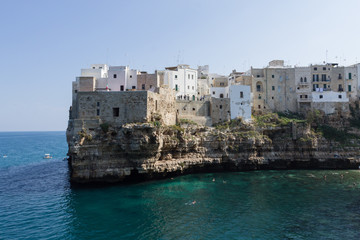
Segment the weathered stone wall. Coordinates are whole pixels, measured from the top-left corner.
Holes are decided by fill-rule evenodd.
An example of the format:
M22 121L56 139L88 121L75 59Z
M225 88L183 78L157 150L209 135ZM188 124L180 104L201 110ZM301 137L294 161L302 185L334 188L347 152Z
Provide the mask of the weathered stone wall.
M191 116L189 115L198 116L210 116L210 102L208 101L200 101L182 100L176 100L176 107L179 117L182 118L182 116Z
M172 89L166 88L158 88L158 93L148 91L147 115L149 120L152 121L159 121L164 124L167 125L174 125L176 122L176 112L175 97L175 93Z
M110 122L119 125L131 122L146 122L148 118L147 111L147 101L148 93L145 91L133 91L129 92L79 92L78 95L77 102L78 114L77 119L88 120L100 119L104 122Z
M225 121L231 120L230 119L230 99L228 98L220 99L222 98L211 98L211 115L212 123L215 124Z
M82 92L89 91L94 91L95 89L95 78L93 77L78 77L79 85L79 91L84 91Z
M158 79L157 74L151 74L143 73L139 75L137 75L137 89L140 90L148 90L153 87L159 87Z

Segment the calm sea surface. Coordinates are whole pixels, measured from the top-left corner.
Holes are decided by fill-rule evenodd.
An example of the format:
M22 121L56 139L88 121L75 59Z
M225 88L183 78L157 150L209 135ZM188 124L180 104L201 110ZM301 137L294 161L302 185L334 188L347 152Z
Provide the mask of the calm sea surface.
M28 132L24 133L0 133L0 239L360 239L360 171L265 171L188 175L173 179L149 182L131 185L81 189L71 188L68 179L67 161L62 160L66 157L67 147L64 132ZM53 159L42 159L44 153L51 153Z

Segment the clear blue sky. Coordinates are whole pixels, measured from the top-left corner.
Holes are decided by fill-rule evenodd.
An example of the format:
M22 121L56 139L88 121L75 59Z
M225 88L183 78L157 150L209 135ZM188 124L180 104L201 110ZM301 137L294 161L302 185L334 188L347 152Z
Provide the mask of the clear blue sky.
M328 49L328 61L336 61L348 66L360 60L359 40L360 36L360 1L356 0L343 1L333 0L272 1L264 0L253 1L229 0L172 0L92 1L88 0L56 1L18 1L1 1L0 30L0 63L2 71L0 79L0 131L66 130L68 111L71 101L71 83L80 73L80 68L86 68L93 63L107 63L111 65L130 65L130 67L151 72L179 62L193 66L209 64L211 73L228 74L232 69L247 70L250 66L263 67L272 59L284 59L287 64L307 65L324 61Z

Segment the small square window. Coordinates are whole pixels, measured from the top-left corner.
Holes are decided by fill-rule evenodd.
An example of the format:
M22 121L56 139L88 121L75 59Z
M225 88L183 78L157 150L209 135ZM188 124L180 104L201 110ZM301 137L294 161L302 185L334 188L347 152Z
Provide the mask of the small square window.
M117 78L117 74L113 74L113 78Z
M317 67L314 67L314 71L317 71Z
M136 86L132 86L132 89L136 89Z
M257 78L260 78L260 75L257 75Z
M326 71L326 67L323 67L323 70Z
M113 108L113 117L119 117L119 108Z
M320 95L319 98L322 99L323 97L323 95Z

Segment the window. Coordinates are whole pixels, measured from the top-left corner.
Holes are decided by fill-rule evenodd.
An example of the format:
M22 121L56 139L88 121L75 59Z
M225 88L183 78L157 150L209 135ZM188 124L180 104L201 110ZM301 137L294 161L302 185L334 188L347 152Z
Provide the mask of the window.
M120 91L124 91L124 86L122 84L120 87Z
M342 84L339 84L338 89L338 91L343 91L343 89Z
M190 74L188 74L188 79L190 79Z
M342 79L342 75L340 74L339 73L338 79Z
M149 88L152 88L152 85L150 85Z
M326 74L322 74L321 76L321 80L324 81L326 81Z
M113 74L113 78L117 78L117 74Z
M194 86L192 86L192 90L194 90Z
M260 78L260 75L257 75L257 78Z
M215 95L215 91L213 91L213 95Z
M113 108L113 117L119 117L119 108Z
M272 86L272 90L275 91L275 86Z
M95 69L95 67L91 67L94 69Z
M142 84L142 90L145 90L145 84Z
M307 82L307 78L305 76L304 78L304 82Z
M308 99L308 95L304 95L306 99L307 97Z
M132 89L136 89L136 86L132 86Z
M301 82L303 82L303 78L301 76L300 81Z
M220 98L224 98L224 95L222 94L220 94Z
M323 70L326 71L326 67L323 67Z
M272 75L272 79L273 78L276 76Z
M177 79L177 75L175 75L175 79Z
M319 95L319 98L322 99L323 97L323 95Z
M274 99L273 95L272 98L273 99Z
M261 95L259 93L258 99L261 99Z
M130 75L130 78L132 78L132 75Z
M220 86L224 86L224 83L220 83Z
M191 109L194 111L197 109L193 108Z
M341 99L342 97L342 95L338 95L338 98Z
M175 87L175 90L178 91L179 89L178 90L178 85L176 83Z
M323 88L326 89L327 88L327 84L323 84Z
M188 89L190 89L190 86L188 86Z
M317 67L314 67L314 71L317 71Z
M97 107L100 107L100 102L97 102Z
M101 115L100 114L100 109L97 109L97 116Z
M258 85L256 86L257 92L261 92L261 85Z
M194 75L191 75L192 79L194 79Z
M220 105L219 108L222 109L222 105Z
M348 85L348 91L351 92L351 85Z
M77 90L73 91L76 93L79 91Z
M350 73L348 75L350 80L351 78L352 80L352 73Z
M258 109L261 109L261 105L258 105Z
M243 98L243 92L241 90L240 94L240 98Z
M303 96L304 95L300 95L300 100Z

